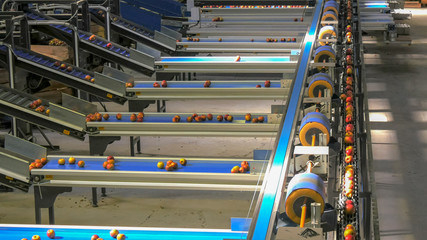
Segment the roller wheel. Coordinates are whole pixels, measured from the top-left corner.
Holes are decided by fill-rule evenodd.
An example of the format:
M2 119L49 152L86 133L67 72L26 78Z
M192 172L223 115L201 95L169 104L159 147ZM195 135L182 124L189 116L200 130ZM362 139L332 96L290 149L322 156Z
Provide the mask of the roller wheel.
M326 144L328 144L330 139L330 129L331 127L329 121L326 116L321 113L317 112L311 112L306 115L302 120L300 128L299 137L300 141L303 146L312 146L312 140L313 136L316 136L315 142L315 146L319 146L319 140L322 133L326 135Z
M319 32L318 39L329 39L336 38L336 32L334 27L332 26L325 26L321 28ZM332 44L329 42L318 42L323 46Z
M324 21L337 21L338 19L337 14L333 11L325 11L322 16L321 20ZM330 24L322 24L322 26L328 25Z
M319 96L319 92L321 92L321 96L323 96L324 92L325 89L329 89L331 93L332 96L333 92L333 87L334 85L331 79L328 74L323 73L320 73L313 75L311 82L310 81L309 86L308 93L309 97L317 97Z
M324 210L325 200L324 184L322 179L318 175L311 173L302 173L294 176L289 183L286 197L285 202L285 209L286 213L291 220L299 224L301 220L302 207L305 201L307 209L305 222L309 222L311 217L311 211L310 204L314 202L321 204L321 214Z
M335 56L335 51L329 46L322 46L318 48L317 48L314 54L314 62L317 63L330 62L334 62L336 57ZM323 67L319 65L318 70L322 70Z
M338 17L339 11L338 13L339 6L337 2L333 1L329 1L327 2L326 2L323 10L324 12L331 11L335 12L335 13Z

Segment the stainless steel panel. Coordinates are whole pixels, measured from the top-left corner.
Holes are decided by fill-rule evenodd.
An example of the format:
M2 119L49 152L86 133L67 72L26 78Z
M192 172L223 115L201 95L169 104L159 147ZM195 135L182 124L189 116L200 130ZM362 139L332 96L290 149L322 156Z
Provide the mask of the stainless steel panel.
M97 107L96 105L84 100L75 97L64 93L62 93L62 106L71 110L81 113L85 115L96 112L97 111Z
M9 134L5 135L5 149L16 153L27 157L31 159L36 159L44 157L46 157L47 153L47 152L46 148L45 148L33 143L20 138L15 137ZM27 168L28 170L28 166L27 164Z
M121 95L125 95L126 93L126 89L125 82L123 82L119 80L106 75L105 75L95 72L95 77L97 84L104 87L108 89L111 89L121 94Z
M64 122L69 123L76 126L80 128L79 130L83 130L86 129L86 117L85 115L71 110L55 104L50 103L50 108L50 117L60 120Z

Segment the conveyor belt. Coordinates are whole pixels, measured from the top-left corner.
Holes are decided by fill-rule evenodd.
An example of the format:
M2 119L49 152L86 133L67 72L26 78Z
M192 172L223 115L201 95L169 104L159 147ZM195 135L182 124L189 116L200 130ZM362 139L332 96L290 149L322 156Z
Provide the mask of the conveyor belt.
M163 67L158 71L173 72L200 72L223 73L287 73L285 72L294 73L297 62L291 60L290 56L275 56L267 57L263 56L257 57L247 56L243 56L237 59L237 56L233 57L163 57L160 61L156 61L156 65Z
M82 90L94 95L117 103L124 104L127 100L124 92L115 91L99 85L96 81L92 83L84 79L88 75L94 78L95 74L86 70L74 66L70 64L66 65L72 67L72 71L70 72L55 65L56 60L23 48L17 48L13 51L17 58L15 62L17 66L28 71L65 84L74 88ZM0 58L5 64L7 61L7 47L3 45L0 45Z
M143 53L127 48L121 46L108 41L98 36L93 40L88 39L94 34L79 30L78 33L80 41L78 46L83 49L114 63L119 63L124 66L147 75L151 76L154 72L153 64L155 59ZM72 38L72 29L62 25L52 25L48 26L36 26L40 31L64 41L71 42ZM46 16L41 13L34 11L30 11L25 14L30 19L39 21L50 20L54 20L53 18ZM106 46L111 43L111 47Z
M218 121L216 116L226 114L213 113L213 119L199 122L193 121L188 123L186 119L194 114L192 113L146 113L142 122L131 122L130 117L131 113L122 113L122 120L116 120L116 113L110 113L110 118L106 121L104 120L100 122L87 122L88 129L92 131L92 136L209 136L213 137L218 136L243 137L275 137L279 127L277 123L281 120L281 115L275 114L252 114L253 117L264 117L264 123L252 123L245 120L245 114L238 114L228 113L235 119L231 122L225 121ZM177 115L181 117L181 122L172 122L173 117ZM198 113L199 116L203 115L207 115L207 113Z
M167 88L153 88L153 81L140 81L135 83L133 88L127 88L127 92L133 92L138 99L161 99L165 100L178 99L285 99L289 93L290 80L272 80L270 87L264 87L265 81L211 81L211 84L209 88L204 88L205 81L170 81ZM255 87L258 85L262 86L259 88Z
M154 32L142 26L127 20L119 16L110 13L111 23L111 29L122 36L133 40L141 43L145 45L153 48L167 54L172 55L176 49L175 44L175 40L159 32L155 31ZM101 21L105 21L103 16L99 11L95 9L91 9L91 13Z
M85 167L78 167L77 164L72 164L58 165L58 159L62 158L68 161L69 156L57 155L47 156L48 162L42 169L32 169L30 174L46 176L41 183L45 186L97 187L116 187L176 189L210 190L253 191L259 188L258 181L262 166L262 162L250 159L227 159L197 158L185 158L187 161L187 166L182 166L179 162L179 158L152 158L130 157L115 157L115 165L114 170L105 170L102 163L106 161L106 157L80 156L72 156L78 161L85 161ZM178 164L178 169L171 171L157 168L157 162L162 161L166 165L167 160L172 160ZM250 171L245 173L231 173L231 169L235 166L240 166L242 161L248 161L250 166Z
M29 107L30 103L37 99L35 97L25 93L8 88L4 87L0 87L0 112L7 115L15 117L22 120L66 135L83 140L85 135L84 121L83 125L79 125L76 121L75 123L71 117L68 122L67 119L63 119L55 118L54 115L47 116L45 113L37 112ZM42 105L48 107L49 107L49 103L43 102ZM80 115L77 112L70 116Z
M54 229L57 237L64 240L90 240L92 235L97 234L104 239L111 239L109 232L114 228L125 234L127 239L144 239L169 240L167 239L182 240L198 239L209 240L240 239L246 239L247 232L226 230L227 229L191 229L157 228L116 227L99 227L93 226L89 227L83 226L79 226L43 225L26 225L0 224L0 233L4 239L12 240L13 239L21 239L25 237L30 240L33 235L38 235L45 239L47 230Z

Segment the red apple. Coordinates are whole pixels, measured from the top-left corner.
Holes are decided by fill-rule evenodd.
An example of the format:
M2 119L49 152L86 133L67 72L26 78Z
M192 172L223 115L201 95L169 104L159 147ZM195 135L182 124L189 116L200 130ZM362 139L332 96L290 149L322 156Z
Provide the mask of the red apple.
M240 173L245 173L246 172L246 168L244 167L240 167L239 170Z
M264 117L263 116L259 116L257 119L259 123L260 121L260 123L264 122Z
M353 53L353 52L352 48L347 48L346 51L346 55L352 55Z
M292 42L296 42L296 38L292 38Z
M122 118L122 114L118 113L116 116L117 121L118 120L121 120Z
M298 18L294 18L294 22L297 22L298 20Z
M47 234L48 238L53 239L55 238L55 231L53 229L49 229L47 232Z
M94 234L91 238L91 240L98 240L99 238L99 236L95 234L95 236Z
M126 88L133 88L134 87L134 83L132 82L126 82L125 85Z
M354 90L352 86L351 85L347 85L345 89L347 91L353 91Z
M143 117L137 117L137 122L143 122Z
M115 165L107 162L109 164L106 165L106 169L109 170L114 170Z
M218 115L217 117L217 121L222 122L223 120L223 116L222 115Z
M107 120L109 119L109 114L104 114L103 117L106 121Z
M174 169L172 165L166 165L165 169L168 171L173 171Z
M41 162L37 162L36 164L35 162L35 168L38 168L39 169L43 167L43 163L42 165Z
M354 137L350 136L346 136L344 139L344 142L347 144L354 144Z
M171 163L170 165L173 169L177 169L178 168L178 164L175 162Z
M206 82L205 80L204 87L205 88L209 88L211 84L211 81L207 80Z
M207 118L208 120L212 120L213 118L213 116L210 112L208 115L207 113Z
M229 115L226 120L229 122L232 122L233 120L233 116Z
M107 48L111 48L112 47L112 43L108 43L106 46Z
M345 100L347 97L347 95L343 93L343 94L340 95L340 99L343 100Z
M222 42L222 38L219 38L218 41L221 42Z
M351 123L353 120L352 116L351 115L347 115L345 119L346 124L347 123Z
M261 85L256 85L256 88L261 88Z
M153 85L154 88L159 88L160 86L161 85L157 82L154 82Z
M355 206L352 204L348 204L346 205L344 210L347 215L351 215L355 213Z
M257 118L253 118L252 121L252 123L257 123L258 121L258 119Z
M349 65L346 67L346 71L347 75L352 75L353 73L353 67Z
M271 85L271 81L270 80L266 80L264 83L264 87L270 87Z
M115 229L112 229L110 232L110 236L114 238L116 238L119 233L119 231Z
M353 98L351 97L347 97L346 100L346 102L353 102Z
M200 117L202 121L206 121L206 117L207 119L206 115L201 115Z
M355 240L355 237L353 235L349 235L345 237L345 240Z
M247 121L251 121L252 117L250 113L247 113L245 116L245 120Z
M60 69L64 70L65 69L67 68L66 63L65 65L64 63L60 65Z
M54 64L55 67L58 67L62 64L58 61L56 61Z
M194 119L190 116L188 117L187 118L187 122L192 122L193 120Z
M33 235L32 238L32 240L40 240L41 239L39 235Z
M81 160L81 161L78 162L77 165L82 168L83 167L85 166L85 162Z
M355 230L354 226L351 224L347 224L345 228L345 230L350 229Z
M68 71L66 72L71 72L73 70L72 66L68 66L66 70Z
M164 88L168 87L167 86L167 82L168 81L164 80L161 82L161 86Z
M136 114L131 114L130 119L130 121L135 122L137 117Z
M90 81L91 77L90 75L86 75L85 78L85 80Z
M347 124L346 126L346 130L345 128L346 132L353 132L354 130L354 125L352 124Z
M44 157L40 159L42 164L45 165L46 165L47 161L47 158Z
M348 149L345 151L346 155L347 156L353 156L353 150L352 149Z
M182 157L179 161L182 166L186 166L187 162L187 160L183 158Z
M94 41L96 38L96 36L95 35L91 35L89 38L90 41Z

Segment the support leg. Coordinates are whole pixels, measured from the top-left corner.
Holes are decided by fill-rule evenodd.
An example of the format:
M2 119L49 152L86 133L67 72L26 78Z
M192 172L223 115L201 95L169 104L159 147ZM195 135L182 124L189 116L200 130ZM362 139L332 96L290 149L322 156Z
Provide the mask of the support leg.
M92 189L92 206L94 207L98 207L97 192L97 190L94 186Z
M106 193L106 188L102 187L104 188L101 188L101 194L102 192L101 196L103 197L106 197L107 196Z

